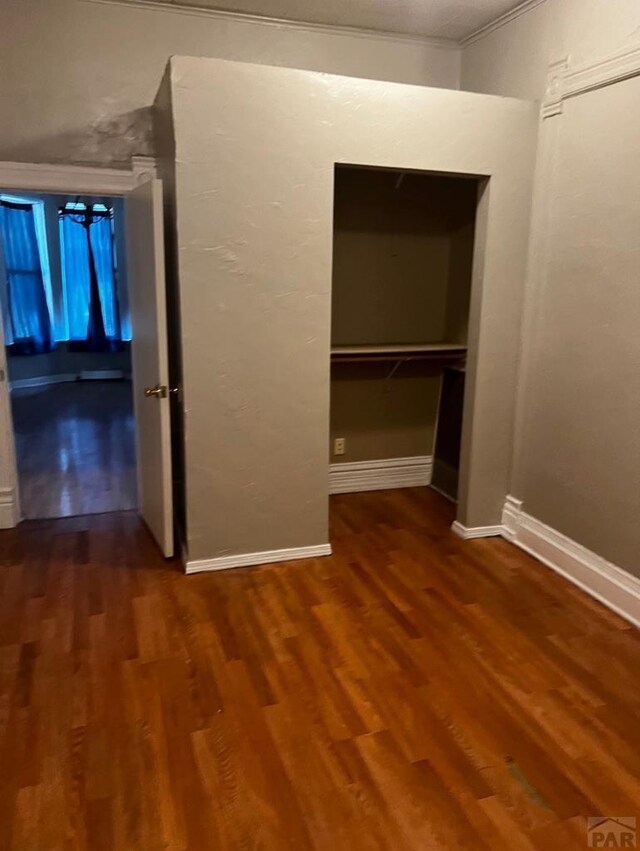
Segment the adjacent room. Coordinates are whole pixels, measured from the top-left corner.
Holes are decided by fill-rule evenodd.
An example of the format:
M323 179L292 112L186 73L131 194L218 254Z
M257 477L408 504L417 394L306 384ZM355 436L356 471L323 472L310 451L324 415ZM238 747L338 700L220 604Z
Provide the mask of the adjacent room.
M25 519L41 519L135 509L136 503L135 466L130 346L131 337L127 294L122 199L0 193L0 289L21 515Z
M0 848L9 851L460 851L541 851L637 847L640 813L640 525L640 370L638 256L640 225L640 5L634 0L346 0L338 5L312 0L5 0L0 6L0 102L5 119L0 146Z

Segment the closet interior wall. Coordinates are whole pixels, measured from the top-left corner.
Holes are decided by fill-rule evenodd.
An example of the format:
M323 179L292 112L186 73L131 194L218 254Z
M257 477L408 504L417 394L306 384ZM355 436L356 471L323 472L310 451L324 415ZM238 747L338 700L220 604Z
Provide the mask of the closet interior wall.
M452 343L466 345L478 185L476 180L418 172L338 166L335 172L335 188L332 305L332 346ZM389 356L389 360L332 362L331 381L330 461L334 463L431 456L433 452L444 364L435 359L398 361ZM335 438L345 438L346 452L339 457L333 454Z

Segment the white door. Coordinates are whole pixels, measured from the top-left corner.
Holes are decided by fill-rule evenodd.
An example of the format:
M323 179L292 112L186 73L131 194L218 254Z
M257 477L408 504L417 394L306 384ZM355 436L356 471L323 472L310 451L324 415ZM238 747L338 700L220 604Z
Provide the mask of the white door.
M170 430L170 412L166 308L162 197L162 183L154 178L134 189L126 198L126 234L128 265L128 282L132 335L132 356L134 407L136 430L137 474L139 512L166 557L172 556L174 551Z

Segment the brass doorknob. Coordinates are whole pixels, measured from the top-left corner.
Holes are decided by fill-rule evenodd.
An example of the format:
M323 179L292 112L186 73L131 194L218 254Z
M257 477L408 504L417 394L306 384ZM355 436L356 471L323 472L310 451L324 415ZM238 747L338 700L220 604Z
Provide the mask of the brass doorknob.
M147 397L167 398L167 389L166 385L157 384L155 387L145 388L144 394Z

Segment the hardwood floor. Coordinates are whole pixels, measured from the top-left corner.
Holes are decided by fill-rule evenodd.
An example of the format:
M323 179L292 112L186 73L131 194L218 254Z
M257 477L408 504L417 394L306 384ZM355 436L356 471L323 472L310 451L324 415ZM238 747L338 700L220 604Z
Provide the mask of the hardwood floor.
M463 542L450 533L451 507L428 488L332 497L332 558L190 576L162 559L134 514L126 513L27 524L0 537L0 849L71 849L147 851L152 849L373 851L585 849L586 817L640 815L639 636L637 630L510 544L498 539Z
M62 517L132 509L136 507L136 471L132 392L130 382L105 380L68 383L12 391L11 398L19 475L22 516L29 519Z

